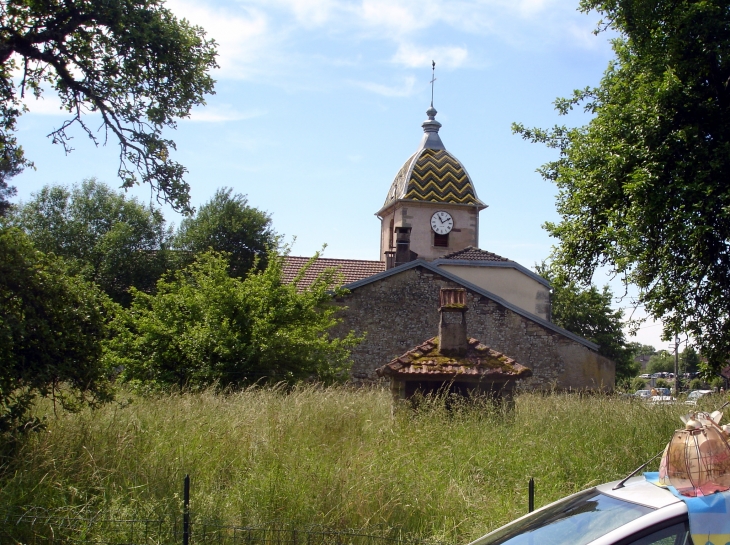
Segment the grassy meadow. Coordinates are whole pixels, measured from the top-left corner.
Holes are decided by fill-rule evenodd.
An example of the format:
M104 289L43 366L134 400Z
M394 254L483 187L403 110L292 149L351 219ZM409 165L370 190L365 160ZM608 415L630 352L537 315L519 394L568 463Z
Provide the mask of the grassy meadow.
M212 391L155 396L128 395L129 401L110 404L98 410L54 415L48 406L37 408L42 413L47 409L47 429L29 434L0 468L0 506L42 506L82 514L104 512L114 517L158 515L180 512L183 474L191 475L191 508L196 516L231 524L259 525L278 520L304 527L315 523L336 528L397 528L412 535L453 542L466 542L526 512L528 477L535 477L537 506L597 483L624 476L665 447L687 406L658 406L607 396L520 394L513 413L505 414L487 404L474 403L445 409L442 400L423 402L417 410L402 409L392 412L389 393L379 389L304 386L288 392L278 388L254 388L226 395Z

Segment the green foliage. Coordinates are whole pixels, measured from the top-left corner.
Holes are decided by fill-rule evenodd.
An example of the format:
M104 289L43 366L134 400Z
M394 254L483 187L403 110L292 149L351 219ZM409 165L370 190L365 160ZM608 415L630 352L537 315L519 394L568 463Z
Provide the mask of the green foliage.
M701 380L699 378L695 378L690 381L689 388L691 390L698 390L703 388L703 384Z
M662 372L674 372L674 356L670 354L667 351L663 350L651 357L647 365L647 372L651 374Z
M109 399L111 391L106 371L101 367L102 342L107 332L108 315L113 312L113 304L92 284L77 276L70 275L61 259L38 252L21 230L0 226L0 326L0 434L24 426L29 422L28 412L35 397L50 397L64 407L73 408L82 403L95 404Z
M265 271L251 271L244 279L229 276L226 256L211 251L200 255L193 264L158 281L156 294L150 295L134 290L131 308L120 316L117 324L118 334L110 344L108 357L111 365L124 365L123 379L150 384L190 386L217 384L222 386L246 384L262 380L289 383L310 378L326 382L344 378L349 365L349 350L358 340L351 334L343 339L330 339L326 331L338 322L328 289L334 279L334 271L323 275L308 289L298 293L295 286L281 282L281 259L273 254Z
M256 208L249 206L246 196L239 194L232 194L232 188L217 189L212 199L202 206L195 216L183 219L175 239L175 247L188 256L187 264L193 261L196 255L211 250L229 253L230 274L242 278L257 262L260 269L265 268L267 253L276 246L276 235L272 229L270 216Z
M684 351L680 353L679 359L680 363L680 369L684 372L693 373L699 371L700 360L699 355L695 349L691 346L688 346Z
M639 377L635 377L631 382L631 390L633 391L646 389L647 384L645 380Z
M104 128L102 142L109 136L117 139L120 146L119 176L127 188L139 180L150 185L177 210L189 210L189 186L183 179L185 167L169 159L176 143L163 137L164 129L175 128L175 119L188 116L192 107L204 103L204 96L213 92L213 80L206 72L216 67L214 42L206 40L204 30L177 18L158 0L81 1L49 0L42 2L9 0L0 5L0 172L16 172L29 164L15 138L17 120L23 109L21 98L24 92L40 96L44 89L52 88L71 117L51 133L54 142L62 145L67 152L71 150L69 129L76 124L96 143L100 143L95 122L93 128L87 125L87 113L100 114ZM18 92L14 80L19 69L22 74Z
M170 231L165 226L165 220L160 210L144 206L135 199L129 199L92 178L70 189L62 186L46 186L28 202L19 207L11 216L12 222L25 230L36 247L43 252L55 254L73 262L76 270L81 271L98 285L114 300L125 305L132 301L128 291L131 286L146 292L153 291L157 280L168 267L170 256L166 249Z
M632 352L633 356L635 357L648 355L649 356L655 355L657 353L656 348L650 345L646 345L636 342L631 342L626 345Z
M598 87L575 91L571 98L556 100L556 108L562 115L581 105L594 116L586 126L577 128L529 129L515 124L514 130L530 141L541 142L560 151L559 159L542 166L541 174L558 185L557 209L562 221L545 225L549 233L558 239L557 259L571 278L588 285L597 267L605 266L640 289L640 300L650 315L664 322L666 339L681 331L690 333L711 368L722 366L730 350L730 189L730 41L730 13L724 0L581 0L581 11L598 11L607 21L599 30L609 29L619 36L612 41L615 54Z
M616 381L635 377L639 370L639 364L633 360L633 352L626 342L623 330L622 311L610 308L613 296L609 287L605 286L599 291L597 287L592 285L587 288L582 288L574 281L569 280L556 266L543 264L537 266L537 272L551 283L552 295L551 319L556 324L599 345L599 353L616 362Z
M723 378L718 376L716 376L711 378L708 382L711 388L718 390L720 389L718 388L724 387L725 382Z
M18 504L63 508L68 516L102 512L101 517L131 518L179 513L183 475L191 475L191 501L195 518L245 526L284 520L299 528L319 524L340 528L382 527L420 540L463 544L527 512L529 475L536 478L536 507L592 485L621 478L663 449L686 411L685 405L650 406L641 402L605 396L523 394L516 398L515 412L507 418L488 404L466 404L448 409L440 398L422 404L417 412L391 410L391 395L386 389L302 386L292 388L252 388L224 396L211 390L192 394L132 397L132 402L122 407L115 405L49 421L49 433L33 434L0 476L0 504L7 508ZM658 468L658 459L647 470Z
M659 388L670 388L671 386L670 384L667 380L660 378L656 380L656 387Z

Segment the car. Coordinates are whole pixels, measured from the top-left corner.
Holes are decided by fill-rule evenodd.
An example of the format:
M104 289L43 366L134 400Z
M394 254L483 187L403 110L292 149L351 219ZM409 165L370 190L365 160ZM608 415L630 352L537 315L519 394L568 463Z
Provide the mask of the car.
M621 487L622 481L616 481L591 488L557 501L522 517L473 541L470 545L640 545L693 545L689 533L688 510L686 504L668 490L650 483L642 476L631 478Z
M669 395L658 395L654 396L651 396L649 400L652 403L659 404L672 403L676 402L676 398L673 397Z
M639 378L644 379L650 379L651 377L651 375L649 374L641 374Z
M696 405L698 400L699 399L704 396L713 393L713 390L694 390L688 394L687 401L686 399L685 404Z
M647 400L652 397L651 396L651 391L649 390L637 390L634 394L634 396L643 400Z

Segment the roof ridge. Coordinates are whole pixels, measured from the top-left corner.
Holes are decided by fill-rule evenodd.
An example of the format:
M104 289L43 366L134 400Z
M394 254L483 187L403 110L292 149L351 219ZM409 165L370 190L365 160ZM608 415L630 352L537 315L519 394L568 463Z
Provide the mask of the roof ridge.
M366 260L360 259L338 258L331 258L317 257L315 261L340 261L353 262L376 263L384 263L380 260ZM310 260L314 258L311 256L294 256L288 255L283 258L301 259Z
M464 255L470 252L474 252L476 254L480 254L485 257L488 256L490 260L505 261L510 261L509 259L487 250L484 250L474 246L468 246L462 249L452 252L443 256L441 259L453 259Z

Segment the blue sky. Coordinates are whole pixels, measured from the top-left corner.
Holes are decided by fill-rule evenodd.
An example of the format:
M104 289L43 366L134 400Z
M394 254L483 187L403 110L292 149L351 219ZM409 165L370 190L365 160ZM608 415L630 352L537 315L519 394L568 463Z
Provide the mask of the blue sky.
M556 153L510 133L512 121L545 128L557 123L582 124L588 120L580 111L562 119L555 113L551 102L575 89L597 84L612 55L607 35L593 35L599 15L578 13L575 0L242 0L238 1L170 0L166 5L177 14L204 28L219 44L216 92L170 135L179 145L175 158L187 167L193 205L205 203L217 188L226 186L248 196L249 203L271 214L275 230L294 243L292 254L309 256L326 244L325 258L378 259L379 223L374 214L382 205L394 175L418 145L430 100L431 59L436 60L435 104L444 144L467 167L481 200L490 206L481 213L480 246L530 267L549 256L552 242L540 225L555 219L555 188L534 171ZM47 184L72 184L92 176L118 187L116 175L118 150L114 142L96 149L81 132L74 141L75 151L67 156L45 136L65 119L50 92L40 101L28 101L29 112L19 122L19 140L37 167L14 178L20 201ZM646 324L636 339L662 348L659 325ZM140 187L131 192L145 202L150 201L150 188ZM164 210L169 222L179 223L179 217L168 208ZM615 305L628 306L627 298Z

